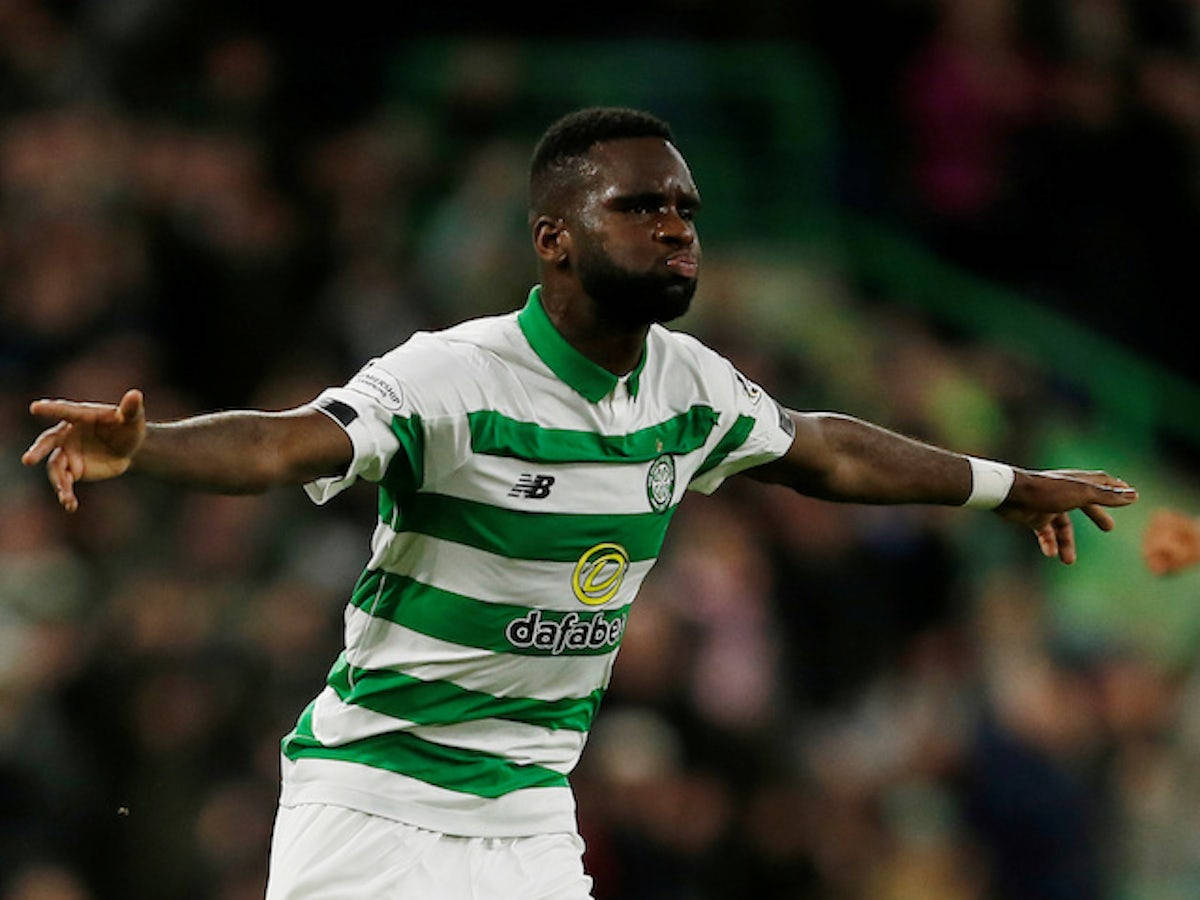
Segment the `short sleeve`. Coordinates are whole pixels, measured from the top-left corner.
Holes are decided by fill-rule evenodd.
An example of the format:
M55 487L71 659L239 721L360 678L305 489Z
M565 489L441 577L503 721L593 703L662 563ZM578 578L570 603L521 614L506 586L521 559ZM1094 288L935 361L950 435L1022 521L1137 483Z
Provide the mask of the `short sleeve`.
M718 377L723 381L727 377L731 382L729 415L722 415L722 434L698 468L689 485L689 489L709 495L727 478L742 471L777 460L789 450L795 435L795 426L783 407L756 384L737 371L728 361L721 359L723 371Z
M305 490L314 503L323 504L361 478L373 482L389 481L415 489L419 486L423 463L423 444L420 417L407 394L413 390L404 384L406 349L402 347L383 358L370 360L344 387L328 388L309 404L338 423L350 438L353 448L353 458L344 474L317 479L305 485Z

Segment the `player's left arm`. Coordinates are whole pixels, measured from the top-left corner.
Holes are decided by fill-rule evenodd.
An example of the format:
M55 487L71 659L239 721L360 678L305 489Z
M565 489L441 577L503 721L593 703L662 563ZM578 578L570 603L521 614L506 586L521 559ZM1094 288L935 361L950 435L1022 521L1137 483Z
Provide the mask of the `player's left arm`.
M786 485L804 494L833 501L884 504L912 503L962 505L972 496L975 467L968 456L923 443L853 417L830 413L801 413L788 410L796 432L790 448L780 459L749 471L758 480ZM994 508L1000 516L1033 529L1043 554L1071 565L1077 556L1069 510L1079 509L1104 532L1113 529L1114 521L1104 507L1123 507L1137 500L1136 489L1107 473L1072 470L1034 471L1012 467L1012 485Z

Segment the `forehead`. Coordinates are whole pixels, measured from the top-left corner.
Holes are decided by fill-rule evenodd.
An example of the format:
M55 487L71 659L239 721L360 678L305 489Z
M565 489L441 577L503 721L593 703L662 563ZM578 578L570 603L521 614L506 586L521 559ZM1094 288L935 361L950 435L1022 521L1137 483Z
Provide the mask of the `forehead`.
M646 137L613 140L597 144L590 149L586 157L591 166L590 188L604 196L613 196L650 192L698 194L697 189L689 169L681 154L671 143L661 138Z

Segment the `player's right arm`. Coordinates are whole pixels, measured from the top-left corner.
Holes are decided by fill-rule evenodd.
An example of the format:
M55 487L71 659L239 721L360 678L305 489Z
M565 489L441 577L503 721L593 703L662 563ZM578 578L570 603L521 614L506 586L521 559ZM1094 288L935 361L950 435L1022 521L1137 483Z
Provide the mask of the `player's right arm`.
M74 489L76 482L110 479L132 470L201 490L230 494L257 493L277 484L298 484L343 472L352 460L353 448L347 433L325 414L310 406L279 412L233 411L202 415L170 423L146 423L141 391L129 390L117 405L39 399L29 406L32 414L60 420L41 434L22 456L22 462L33 467L46 459L47 475L61 505L72 513L79 505Z

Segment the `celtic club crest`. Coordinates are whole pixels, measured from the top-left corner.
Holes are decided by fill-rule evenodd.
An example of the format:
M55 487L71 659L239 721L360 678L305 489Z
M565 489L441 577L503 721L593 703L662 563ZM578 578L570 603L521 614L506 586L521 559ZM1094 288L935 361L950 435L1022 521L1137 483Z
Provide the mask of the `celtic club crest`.
M667 453L658 457L651 463L647 477L647 495L651 508L656 512L661 512L668 508L672 501L675 487L675 468L673 457Z

